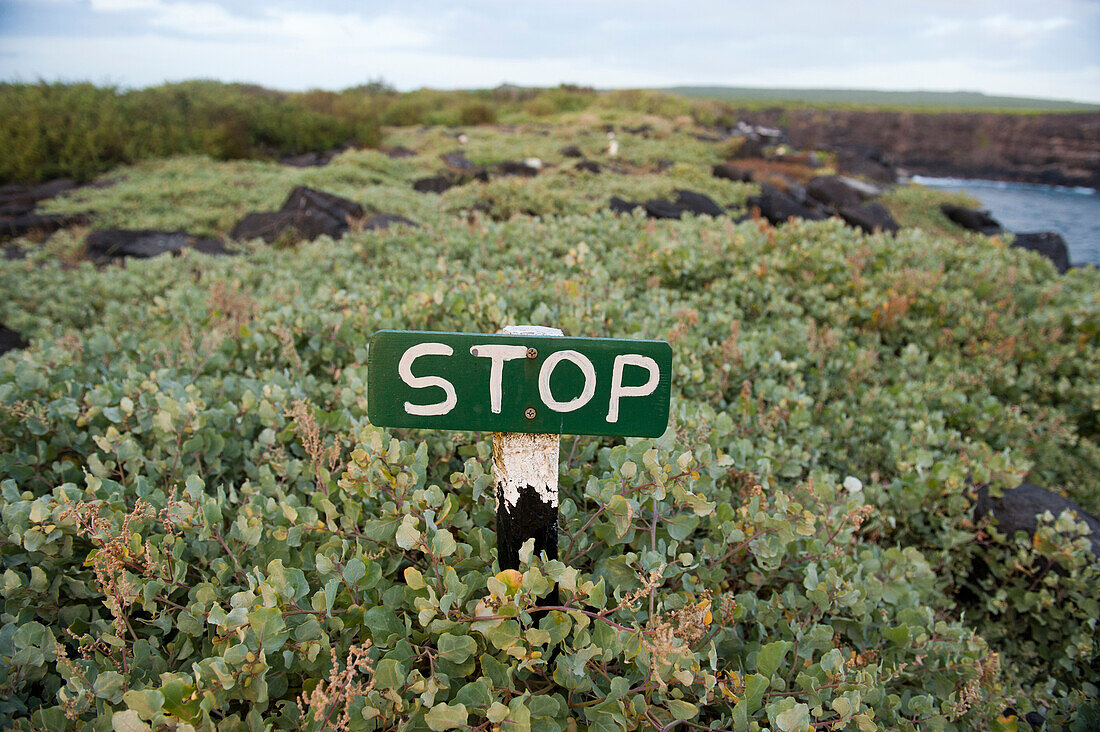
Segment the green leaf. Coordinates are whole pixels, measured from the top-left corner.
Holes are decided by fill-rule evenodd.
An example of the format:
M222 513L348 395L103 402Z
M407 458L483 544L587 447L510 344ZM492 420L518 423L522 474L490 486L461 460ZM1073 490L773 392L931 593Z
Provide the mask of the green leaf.
M363 562L359 558L355 558L347 563L343 570L343 574L344 578L350 587L355 588L360 580L366 575L366 568Z
M811 721L809 707L803 703L796 703L791 707L775 715L775 723L777 728L783 732L805 732L811 729Z
M908 643L910 636L910 629L906 624L902 624L896 627L886 627L882 629L882 635L896 645L902 646Z
M434 555L439 558L444 558L456 553L457 545L453 536L447 529L440 529L432 536L431 550Z
M771 678L779 667L783 660L785 655L792 645L789 641L776 641L762 647L757 656L757 669L760 674L766 678Z
M121 691L124 685L125 680L123 676L117 672L113 671L104 671L99 673L95 680L93 687L94 691L96 697L109 700L113 700Z
M674 699L669 699L668 704L669 710L675 719L683 721L694 718L698 713L698 707L694 704L685 701Z
M162 711L164 700L163 694L158 690L130 690L123 695L123 701L128 708L136 712L144 719L152 720L154 716Z
M452 705L441 703L432 707L425 716L425 720L429 727L434 732L456 728L467 724L468 714L464 704Z
M633 509L629 501L622 495L616 494L610 499L606 505L606 510L611 517L615 528L617 537L622 538L630 528L633 518Z
M440 657L457 664L465 662L477 649L477 644L473 637L466 635L453 635L449 633L442 633L439 638L437 645Z
M258 637L262 639L264 650L269 653L278 650L286 639L285 624L282 614L277 608L269 608L263 607L248 613L248 622Z
M396 543L403 549L411 549L417 545L420 539L421 534L410 521L403 521L397 530L395 537Z
M376 688L383 689L397 689L403 687L407 680L405 666L395 659L382 659L375 665L374 679Z
M114 712L111 719L113 732L151 732L150 726L141 720L136 711L130 710Z

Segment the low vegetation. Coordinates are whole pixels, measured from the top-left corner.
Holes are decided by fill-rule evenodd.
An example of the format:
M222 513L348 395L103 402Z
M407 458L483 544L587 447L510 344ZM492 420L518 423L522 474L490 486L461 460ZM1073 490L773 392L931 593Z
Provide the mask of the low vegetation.
M536 155L546 164L539 176L462 185L436 196L410 188L459 143L446 129L388 129L383 146L405 145L420 154L395 160L376 150L346 151L323 169L189 156L112 169L113 187L86 188L44 205L46 211L93 210L92 227L164 228L223 235L246 210L276 208L293 185L308 184L420 223L279 247L242 243L239 257L169 256L98 269L80 255L81 230L61 232L23 259L0 260L0 321L30 338L32 347L0 358L0 718L16 730L498 729L503 730L1027 730L1026 713L1040 712L1047 729L1094 729L1098 723L1098 564L1082 525L1069 514L1043 517L1035 536L1007 536L970 509L978 486L1001 492L1027 476L1099 513L1100 274L1094 267L1059 275L1044 258L952 227L922 192L901 190L885 200L904 227L897 235L865 235L834 219L813 223L693 217L663 222L603 211L612 194L636 200L692 187L739 211L754 187L710 177L722 150L661 117L649 139L620 135L619 173L575 172L557 149L574 143L596 158L607 142L602 126L577 108L550 124L469 128L464 153L479 165ZM369 335L380 328L491 332L516 323L556 325L570 335L667 339L675 350L671 428L659 439L562 437L560 559L524 554L519 572L496 566L490 434L379 429L365 418ZM558 89L516 104L564 104L584 93ZM555 582L562 605L534 612Z

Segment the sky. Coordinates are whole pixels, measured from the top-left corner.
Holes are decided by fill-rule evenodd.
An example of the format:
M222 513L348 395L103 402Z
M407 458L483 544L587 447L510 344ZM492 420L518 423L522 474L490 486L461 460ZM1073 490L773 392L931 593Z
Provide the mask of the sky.
M509 83L535 87L571 83L604 88L688 85L962 91L1100 103L1100 0L949 0L774 0L770 2L606 0L483 0L479 2L314 0L307 2L224 0L0 0L0 80L86 81L134 88L196 77L248 82L285 90L340 89L381 79L398 88L484 88Z

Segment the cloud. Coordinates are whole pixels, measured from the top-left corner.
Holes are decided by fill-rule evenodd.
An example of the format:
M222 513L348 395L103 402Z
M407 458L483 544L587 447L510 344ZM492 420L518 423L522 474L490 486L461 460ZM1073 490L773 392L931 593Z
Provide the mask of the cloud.
M982 19L979 24L982 30L994 36L1013 41L1031 43L1062 28L1070 26L1072 21L1063 17L1057 17L1035 20L1015 18L1006 14L1000 14Z
M1039 19L1022 19L1004 13L972 20L956 18L933 17L926 21L926 25L917 35L922 38L944 38L965 33L975 33L989 39L1005 41L1030 46L1057 31L1071 26L1072 22L1067 18L1061 16Z
M163 0L91 0L91 10L101 13L141 12L150 27L170 32L199 36L233 36L239 38L255 38L312 44L340 39L354 39L374 47L401 48L421 48L431 45L433 38L423 22L413 23L393 14L367 19L355 13L290 10L279 8L265 9L257 18L235 14L220 5L212 3L170 2Z

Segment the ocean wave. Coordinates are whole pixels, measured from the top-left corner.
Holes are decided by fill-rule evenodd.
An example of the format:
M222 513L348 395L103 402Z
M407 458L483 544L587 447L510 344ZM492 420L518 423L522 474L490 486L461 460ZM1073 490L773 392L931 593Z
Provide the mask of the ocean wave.
M1098 190L1090 187L1080 186L1064 186L982 179L973 179L949 177L938 177L915 175L910 179L915 183L931 187L944 188L984 188L1002 190L1020 190L1053 191L1083 195L1098 195Z

